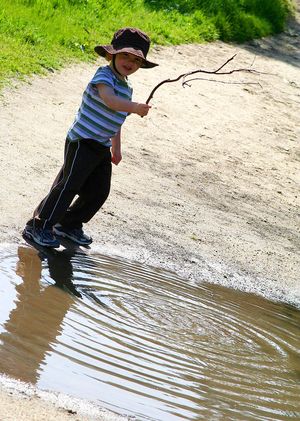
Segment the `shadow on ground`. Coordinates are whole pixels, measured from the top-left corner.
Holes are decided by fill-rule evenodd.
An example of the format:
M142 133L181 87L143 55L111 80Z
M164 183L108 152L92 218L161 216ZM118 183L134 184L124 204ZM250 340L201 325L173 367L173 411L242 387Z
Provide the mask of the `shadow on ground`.
M298 13L296 18L290 20L286 30L282 33L274 37L268 37L261 39L254 40L244 44L243 47L247 50L256 55L262 55L277 60L286 62L296 67L300 67L300 23L299 14L300 6L298 3Z

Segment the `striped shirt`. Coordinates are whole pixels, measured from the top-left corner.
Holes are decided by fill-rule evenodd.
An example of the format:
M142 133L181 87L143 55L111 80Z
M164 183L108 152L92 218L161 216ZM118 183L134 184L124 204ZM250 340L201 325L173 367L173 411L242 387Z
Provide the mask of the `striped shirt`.
M128 100L132 99L132 88L127 80L120 80L113 72L109 65L103 67L99 67L94 76L83 93L82 102L73 123L68 132L67 137L72 141L89 138L98 141L103 145L109 147L111 146L111 138L118 133L128 114L127 112L115 111L109 108L100 97L96 85L101 83L109 86L113 88L116 95Z

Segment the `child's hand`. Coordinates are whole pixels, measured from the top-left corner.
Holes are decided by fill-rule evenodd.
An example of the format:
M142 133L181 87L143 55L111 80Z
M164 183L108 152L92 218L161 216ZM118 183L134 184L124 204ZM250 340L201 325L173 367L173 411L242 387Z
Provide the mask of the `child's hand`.
M115 152L112 148L111 155L111 162L116 165L118 165L122 159L122 155L120 151L116 150Z
M147 115L151 106L147 104L139 103L137 103L134 108L133 113L135 113L141 116L142 117Z

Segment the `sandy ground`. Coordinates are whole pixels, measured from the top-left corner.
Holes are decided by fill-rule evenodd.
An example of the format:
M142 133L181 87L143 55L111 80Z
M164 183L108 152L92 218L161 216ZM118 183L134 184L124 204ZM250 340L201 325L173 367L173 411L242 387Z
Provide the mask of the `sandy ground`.
M277 37L253 42L247 45L239 46L216 43L205 45L190 45L166 48L153 48L149 56L161 66L150 70L141 70L131 78L137 102L145 101L153 87L161 81L195 69L215 70L236 53L236 57L225 69L253 68L260 74L240 72L224 76L198 74L202 79L191 82L192 86L183 88L179 82L164 85L154 94L151 111L147 117L129 116L123 130L123 161L114 170L111 195L101 211L85 228L95 238L92 250L123 257L172 270L197 282L206 281L219 283L300 305L300 196L299 187L300 177L299 108L300 92L299 21L291 24L286 32ZM82 91L98 65L103 63L100 59L97 65L79 65L8 88L2 92L0 117L1 121L0 166L1 189L0 198L0 243L19 243L21 230L36 204L47 192L62 162L64 138L80 102ZM9 416L1 417L5 406L9 415L25 402L18 397L11 397L4 389L0 399L0 420L16 419ZM28 395L25 400L32 406L17 419L43 419L33 414L35 410L45 412L45 403ZM87 419L61 411L54 416L51 412L47 419Z

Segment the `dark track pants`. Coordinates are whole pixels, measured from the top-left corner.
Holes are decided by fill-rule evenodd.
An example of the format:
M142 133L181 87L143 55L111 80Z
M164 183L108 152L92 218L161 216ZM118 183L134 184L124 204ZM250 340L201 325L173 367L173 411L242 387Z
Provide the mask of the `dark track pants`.
M34 225L45 228L50 228L58 223L68 228L81 228L83 223L88 222L102 206L108 197L110 189L112 168L110 148L102 145L91 139L80 140L72 142L67 139L65 146L64 163L54 182L48 195L43 199L34 212L32 219L28 221L28 225ZM79 196L74 201L75 196Z

